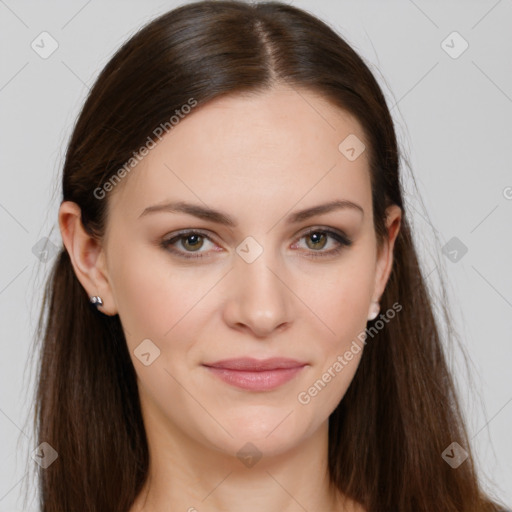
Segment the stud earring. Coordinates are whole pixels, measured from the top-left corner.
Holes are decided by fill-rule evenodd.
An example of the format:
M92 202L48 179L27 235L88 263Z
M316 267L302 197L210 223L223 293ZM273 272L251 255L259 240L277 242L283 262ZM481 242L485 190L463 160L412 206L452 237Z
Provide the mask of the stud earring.
M102 306L103 304L101 297L97 296L93 296L91 297L90 298L90 303L98 308L98 306Z
M370 307L368 318L369 322L375 319L378 315L380 311L380 305L378 301L373 301Z

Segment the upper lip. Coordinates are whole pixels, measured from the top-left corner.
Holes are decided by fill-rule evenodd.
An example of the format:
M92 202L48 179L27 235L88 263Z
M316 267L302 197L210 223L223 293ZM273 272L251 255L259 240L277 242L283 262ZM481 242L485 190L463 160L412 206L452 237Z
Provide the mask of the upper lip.
M204 366L232 370L259 371L282 369L287 369L305 366L307 363L288 358L277 357L262 360L251 358L239 358L227 359L210 363L205 363Z

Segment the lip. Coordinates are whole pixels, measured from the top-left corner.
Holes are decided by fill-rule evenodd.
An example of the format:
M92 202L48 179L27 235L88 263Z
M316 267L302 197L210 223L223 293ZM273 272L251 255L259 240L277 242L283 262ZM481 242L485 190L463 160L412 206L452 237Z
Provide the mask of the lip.
M284 384L289 381L305 367L308 363L286 358L274 358L262 360L250 358L241 358L237 359L229 359L203 365L215 375L225 382L236 387L247 390L256 391L266 391L274 389Z
M277 357L260 360L261 359L249 358L235 358L222 360L211 363L205 363L204 365L208 367L232 370L241 370L254 372L258 371L262 371L282 369L287 369L301 367L307 364L307 363L288 358Z

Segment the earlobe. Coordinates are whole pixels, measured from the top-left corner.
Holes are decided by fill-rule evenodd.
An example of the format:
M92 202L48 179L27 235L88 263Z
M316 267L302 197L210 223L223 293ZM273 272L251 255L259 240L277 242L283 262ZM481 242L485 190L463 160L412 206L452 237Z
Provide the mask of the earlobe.
M378 315L380 311L380 303L377 301L372 301L369 311L367 319L369 321L373 321Z
M108 315L113 315L117 314L108 277L103 249L100 243L85 230L81 220L81 209L75 202L65 201L60 206L58 218L62 240L71 260L75 274L85 290L89 298L95 296L101 297L103 304L97 304L98 311Z

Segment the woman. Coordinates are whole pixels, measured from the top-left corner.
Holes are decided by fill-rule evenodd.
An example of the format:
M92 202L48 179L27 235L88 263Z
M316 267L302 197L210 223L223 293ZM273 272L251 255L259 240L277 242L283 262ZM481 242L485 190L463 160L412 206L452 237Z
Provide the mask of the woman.
M59 456L39 473L42 511L244 510L249 511L495 511L501 508L480 487L428 290L418 264L400 185L398 149L392 119L379 86L361 58L325 24L301 10L280 3L198 2L176 9L151 22L123 45L102 71L81 112L68 147L63 173L63 200L58 214L63 246L48 282L40 323L42 346L36 414L39 443L47 443Z

